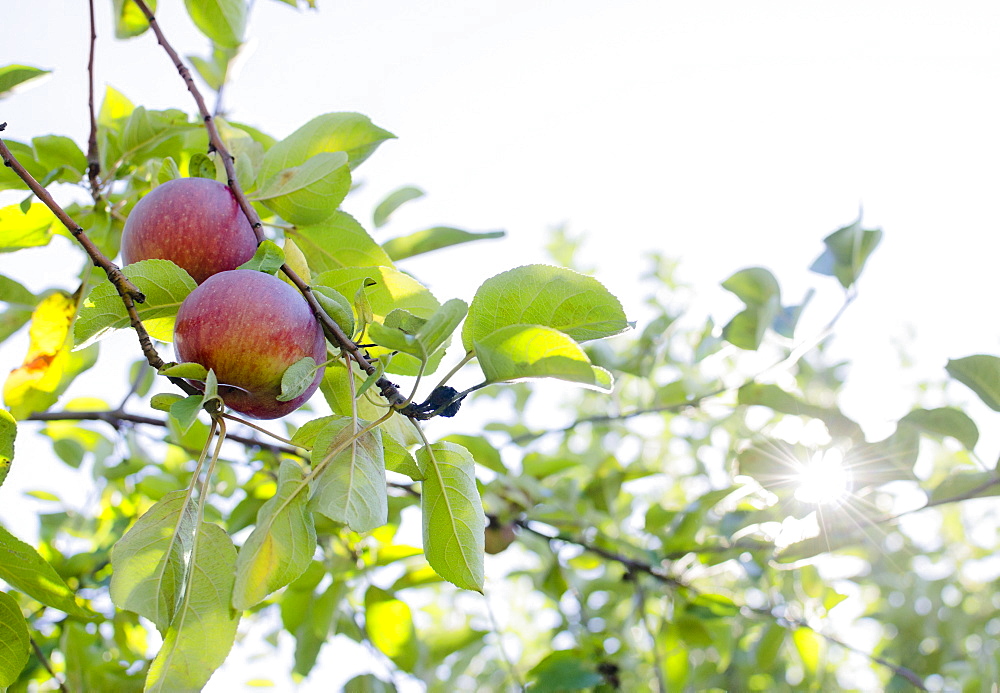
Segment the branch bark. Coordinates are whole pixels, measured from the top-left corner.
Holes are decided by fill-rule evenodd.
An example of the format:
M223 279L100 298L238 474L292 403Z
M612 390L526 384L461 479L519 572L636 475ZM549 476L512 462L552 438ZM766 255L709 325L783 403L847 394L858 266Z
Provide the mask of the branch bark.
M154 15L144 0L134 0L147 19L152 30L177 70L195 101L208 133L210 145L209 151L218 153L226 171L228 184L252 227L259 243L264 240L263 225L258 214L247 199L239 183L236 173L234 159L223 142L213 117L190 72L164 35ZM323 310L312 293L311 287L286 264L281 269L293 284L299 289L330 340L351 356L368 375L374 374L377 369L362 349L357 346ZM397 386L382 376L375 382L382 396L394 407L406 406L406 398L399 391Z

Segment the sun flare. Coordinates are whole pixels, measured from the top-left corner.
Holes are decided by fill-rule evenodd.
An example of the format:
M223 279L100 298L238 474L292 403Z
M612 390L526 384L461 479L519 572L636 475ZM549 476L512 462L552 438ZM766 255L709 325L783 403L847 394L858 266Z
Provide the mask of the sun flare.
M817 452L801 469L796 475L797 488L795 494L796 499L804 503L819 505L836 503L849 494L851 486L851 475L844 463L843 455L840 450L831 449Z

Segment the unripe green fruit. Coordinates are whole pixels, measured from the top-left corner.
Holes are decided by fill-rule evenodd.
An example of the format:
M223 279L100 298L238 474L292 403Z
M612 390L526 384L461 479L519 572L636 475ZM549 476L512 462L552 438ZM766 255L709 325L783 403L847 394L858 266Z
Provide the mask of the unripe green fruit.
M257 241L252 229L230 189L218 181L202 178L182 178L168 181L158 186L138 201L126 221L120 243L123 264L154 258L170 260L188 272L199 284L215 273L234 269L253 257Z
M312 383L302 394L287 402L278 401L283 373L290 366L305 357L312 357L318 365L326 360L326 343L322 329L305 300L296 289L272 275L250 270L230 270L213 275L188 295L180 306L175 323L175 350L179 361L197 363L214 371L219 383L219 392L227 406L238 412L259 419L279 418L297 409L313 394L322 379L324 368L319 368Z

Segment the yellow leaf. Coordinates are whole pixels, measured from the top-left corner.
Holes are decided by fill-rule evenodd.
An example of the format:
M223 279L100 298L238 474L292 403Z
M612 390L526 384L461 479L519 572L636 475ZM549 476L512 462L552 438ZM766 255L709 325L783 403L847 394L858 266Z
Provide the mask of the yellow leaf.
M96 358L96 351L88 350L72 353L71 325L76 311L76 301L64 292L56 292L44 299L36 308L32 315L29 331L29 348L22 365L11 372L4 385L3 394L5 403L15 418L22 419L36 411L43 411L53 404L75 374L90 367Z

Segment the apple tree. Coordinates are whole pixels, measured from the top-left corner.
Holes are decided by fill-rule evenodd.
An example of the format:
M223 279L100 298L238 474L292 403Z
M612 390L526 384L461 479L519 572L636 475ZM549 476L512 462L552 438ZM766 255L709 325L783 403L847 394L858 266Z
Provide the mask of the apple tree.
M181 59L156 19L154 2L115 0L115 35L121 40L152 30L163 49L163 74L185 82L193 103L148 110L110 87L92 109L92 130L85 146L56 134L20 141L17 123L0 124L0 189L24 194L22 202L0 209L0 249L6 259L64 236L78 248L80 264L58 268L77 288L34 292L0 274L0 339L27 334L28 349L6 376L0 420L0 482L23 462L14 449L26 436L45 438L65 466L90 471L94 502L84 511L52 496L33 546L1 525L0 690L201 690L226 661L237 638L269 628L295 640L292 677L309 677L343 638L365 645L375 665L345 683L345 690L573 690L978 689L997 679L998 601L975 566L996 549L996 536L965 540L969 524L987 515L1000 478L976 456L980 429L966 410L1000 409L1000 358L976 354L949 361L946 373L961 386L931 383L889 437L873 441L837 406L844 365L829 358L827 338L858 293L858 278L882 236L859 220L828 235L812 269L818 290L844 299L824 328L802 335L811 295L790 301L769 269L748 267L721 282L743 306L723 325L684 312L686 290L665 258L655 257L643 278L649 302L628 312L598 279L576 266L575 239L556 233L550 263L515 267L468 287L471 300L438 298L406 268L408 259L447 248L466 253L499 235L438 226L378 242L372 232L421 191L402 187L376 207L371 228L342 210L361 167L392 134L359 113L317 113L284 140L207 107L205 93L222 89L244 36L249 4L239 0L184 3L193 22L211 43L211 58ZM90 370L117 371L119 394L65 395ZM0 91L31 81L41 70L13 64L0 68ZM129 348L104 349L115 334L130 334ZM929 540L917 518L936 523L939 540Z

